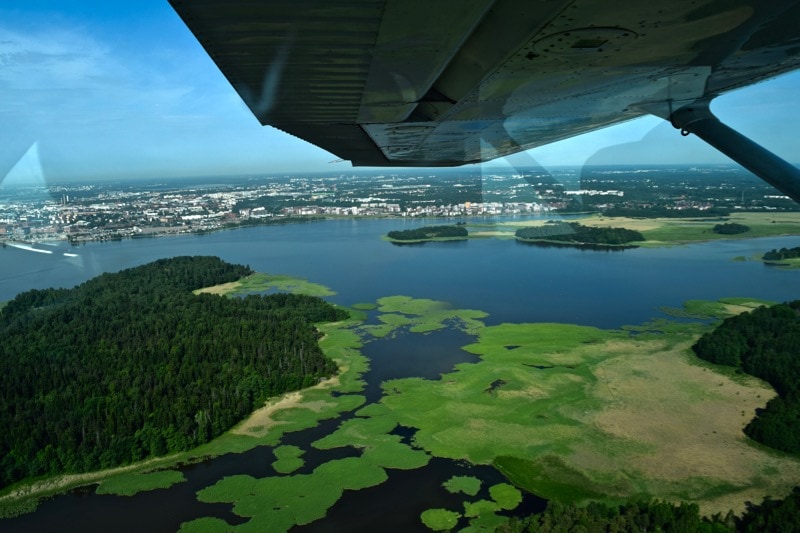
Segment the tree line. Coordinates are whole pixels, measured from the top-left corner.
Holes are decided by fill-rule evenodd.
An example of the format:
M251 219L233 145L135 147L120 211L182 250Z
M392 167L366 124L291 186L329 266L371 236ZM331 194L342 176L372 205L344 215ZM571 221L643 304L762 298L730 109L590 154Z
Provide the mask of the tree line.
M766 497L760 505L747 502L745 511L740 518L729 512L724 516L717 514L710 517L701 517L698 504L682 502L677 504L659 501L636 501L615 505L593 502L583 508L550 501L543 512L526 518L513 518L498 531L509 533L550 533L572 531L611 532L643 532L653 531L681 533L692 532L725 533L758 533L768 531L797 531L800 515L800 488L796 488L786 498L776 500Z
M770 251L763 254L762 259L769 261L778 261L786 259L800 258L800 247L795 247L793 248L788 248L774 249Z
M437 238L464 238L468 237L468 231L464 225L455 225L428 226L414 229L389 231L387 237L394 240L405 241L427 240Z
M791 453L800 453L800 360L797 353L800 342L800 299L792 302L766 307L760 307L750 312L725 319L717 328L701 337L692 348L699 358L715 363L739 368L744 372L767 381L775 388L778 396L769 401L764 409L759 409L755 417L744 430L749 437L768 446Z
M517 238L523 240L541 240L580 244L623 245L632 242L645 241L644 236L638 231L625 228L605 227L589 227L576 222L567 223L558 221L545 224L541 226L536 226L521 228L514 233Z
M662 206L653 206L649 207L612 207L605 210L604 215L610 217L649 218L709 218L727 216L731 213L729 210L722 208L711 208L702 210L697 208L675 209Z
M323 355L317 343L316 322L340 320L348 315L318 298L286 294L233 298L191 293L194 289L234 281L252 272L248 267L228 264L215 257L177 257L94 278L74 288L35 290L20 294L0 310L0 458L0 487L32 476L86 471L120 465L151 456L189 449L220 435L271 396L310 385L336 372L336 365Z
M735 223L724 223L722 224L717 224L713 227L712 231L717 234L730 235L740 234L748 232L751 228L746 225Z

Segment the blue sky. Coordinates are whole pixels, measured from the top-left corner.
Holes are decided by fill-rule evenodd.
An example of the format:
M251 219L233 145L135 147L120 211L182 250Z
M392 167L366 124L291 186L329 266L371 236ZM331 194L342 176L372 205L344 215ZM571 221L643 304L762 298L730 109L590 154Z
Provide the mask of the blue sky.
M303 141L258 123L165 0L138 0L134 2L3 0L0 14L0 180L20 180L30 173L43 173L48 181L88 178L158 178L199 175L252 174L350 170L349 163L331 163L336 157ZM645 118L528 152L531 157L543 165L580 165L603 152L619 163L645 164L672 163L723 163L729 161L693 137L684 138L658 118ZM800 87L800 74L795 73L720 97L712 108L726 122L792 162L798 160L795 127L800 121L800 110L795 103ZM20 162L24 154L38 153L42 165Z

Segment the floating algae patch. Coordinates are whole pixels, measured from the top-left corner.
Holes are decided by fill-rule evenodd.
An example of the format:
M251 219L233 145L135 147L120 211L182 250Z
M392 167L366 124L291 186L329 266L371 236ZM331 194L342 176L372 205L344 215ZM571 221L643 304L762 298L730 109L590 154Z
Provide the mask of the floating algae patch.
M313 446L319 449L328 449L345 446L351 446L363 448L389 438L389 434L397 424L393 418L386 416L377 416L366 418L358 417L344 421L336 431L313 443Z
M758 307L765 305L771 305L773 302L758 299L740 298L724 298L717 301L693 300L689 300L684 303L682 308L664 307L660 308L661 311L670 316L681 318L692 318L702 320L716 319L720 320L746 311L750 311Z
M362 449L362 456L330 461L319 466L310 474L268 477L257 479L250 476L235 476L224 479L198 493L198 498L204 502L228 502L234 505L233 511L238 515L251 518L248 522L239 526L227 528L257 531L285 531L296 525L303 525L324 517L329 509L339 500L345 490L357 491L380 484L388 479L385 468L413 470L426 465L429 459L428 453L401 443L401 436L389 434L396 426L396 422L384 414L377 413L372 417L359 417L344 421L336 431L313 443L314 448L323 449L351 446ZM273 465L278 472L294 471L300 466L291 460L298 460L303 451L294 446L279 446L274 453L279 460ZM288 420L299 413L288 410L283 412ZM190 523L185 526L198 531L199 525Z
M479 342L465 347L467 351L481 355L482 362L457 365L457 371L442 375L440 380L433 381L414 378L390 381L384 384L385 395L382 402L395 412L400 424L418 428L414 442L441 457L467 459L474 463L487 464L498 455L521 453L529 454L538 453L542 446L567 447L582 439L594 439L592 432L586 433L568 412L576 406L583 410L596 409L596 402L585 393L595 379L589 370L588 362L602 357L602 350L595 344L605 338L615 339L622 335L587 327L555 325L504 325L484 328L480 333ZM528 364L559 365L545 374ZM511 351L506 350L504 338L521 347ZM490 395L485 392L494 383L504 383Z
M277 275L257 272L233 282L202 288L194 291L195 294L204 293L237 296L269 292L288 292L296 294L304 294L310 296L324 297L336 295L334 291L323 285L310 282L304 279L283 275Z
M476 531L493 530L506 522L506 518L498 515L498 512L516 509L522 500L522 493L516 488L506 483L500 483L489 488L489 494L492 500L480 499L476 501L463 501L464 511L462 515L470 519L470 526L460 531ZM480 492L481 480L471 476L454 476L447 481L443 485L451 494L461 493L474 497ZM430 514L428 522L422 517L424 523L430 528L435 530L444 529L444 524L451 524L448 528L453 529L461 514L441 509L429 510Z
M388 468L408 470L419 468L426 465L430 457L423 451L414 449L402 443L402 436L389 434L396 426L396 422L393 418L385 416L377 416L368 418L354 418L343 422L338 430L312 444L319 449L328 449L346 446L352 446L363 450L361 460L367 463L384 468Z
M479 479L471 476L454 476L443 484L444 488L449 492L454 494L459 492L471 496L477 495L480 490L481 482Z
M302 458L303 450L298 447L289 445L285 445L277 447L273 450L276 460L272 465L276 472L287 474L295 471L299 469L304 465L304 461Z
M509 510L515 509L522 502L522 495L520 491L511 485L504 483L491 486L489 492L492 498L500 509Z
M383 297L378 299L378 308L381 313L396 313L410 315L428 315L448 309L448 305L444 302L427 299L412 298L408 296L397 295L393 296Z
M471 518L493 514L499 509L495 502L487 500L479 500L475 502L465 502L464 505L465 510L464 515Z
M488 316L486 312L475 310L460 310L452 309L446 302L424 299L418 299L405 296L391 296L378 299L378 319L384 324L372 327L384 335L391 331L386 329L389 325L395 328L408 326L411 332L422 333L439 330L454 324L468 333L474 332L483 326L482 319Z
M305 525L324 517L329 509L339 500L344 490L359 490L383 483L388 477L383 469L355 458L329 461L317 467L311 474L287 476L269 477L258 479L245 475L227 477L198 493L198 499L203 502L232 502L234 514L251 519L240 526L228 528L255 531L286 531L295 525Z
M508 518L506 517L484 511L484 513L470 520L470 526L460 530L460 533L484 533L488 531L496 531L508 523ZM482 508L477 508L480 510L485 510Z
M434 531L449 531L456 527L461 516L460 514L449 510L436 508L438 509L429 509L421 513L420 518L424 525Z
M284 275L276 275L257 273L240 280L242 284L231 294L238 295L269 291L277 291L321 297L333 296L337 293L323 285L307 281L307 280Z
M191 521L182 523L179 529L179 533L226 533L232 530L232 526L223 520L215 517L203 517Z
M181 472L173 470L164 470L147 473L126 473L103 480L97 488L96 494L111 494L127 496L131 496L140 492L166 488L178 483L185 481L185 477Z

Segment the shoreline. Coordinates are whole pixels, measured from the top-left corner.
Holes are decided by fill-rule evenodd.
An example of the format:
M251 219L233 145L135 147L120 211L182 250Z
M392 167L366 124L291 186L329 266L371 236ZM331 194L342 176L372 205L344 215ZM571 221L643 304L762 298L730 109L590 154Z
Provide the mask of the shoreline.
M674 228L695 228L709 226L724 219L716 218L703 219L695 217L677 218L656 217L652 218L612 217L596 213L551 213L523 215L516 214L462 215L449 217L357 216L327 215L314 217L287 217L258 224L237 224L212 228L190 229L170 227L158 232L158 227L148 228L142 233L75 240L64 234L52 235L46 238L25 240L9 238L0 239L0 247L20 245L32 246L45 243L65 243L73 247L89 243L114 242L130 239L160 238L193 235L201 236L222 231L277 225L319 222L330 220L438 220L445 221L473 219L495 220L494 225L508 228L534 226L566 216L573 220L588 226L607 227L614 224L627 229L634 229L644 233L661 231L665 229ZM669 240L649 238L640 245L648 247L668 246L712 241L723 239L743 239L800 235L800 212L758 212L745 211L730 213L724 221L772 218L769 224L777 224L785 231L771 231L766 221L755 222L760 231L733 235L710 235L699 239L696 233L689 235L675 235ZM504 238L503 232L494 232L490 235L477 229L476 234L461 238L437 238L409 241L398 241L383 237L389 242L414 244L442 240L468 240L474 237ZM467 222L467 226L476 224Z

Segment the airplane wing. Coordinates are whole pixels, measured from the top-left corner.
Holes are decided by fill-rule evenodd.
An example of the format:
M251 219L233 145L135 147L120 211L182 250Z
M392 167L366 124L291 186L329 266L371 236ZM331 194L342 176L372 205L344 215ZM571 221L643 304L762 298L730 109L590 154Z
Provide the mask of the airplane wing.
M359 166L450 166L490 160L648 114L672 119L675 110L800 67L800 1L796 0L359 0L169 0L258 120L319 146Z

